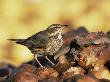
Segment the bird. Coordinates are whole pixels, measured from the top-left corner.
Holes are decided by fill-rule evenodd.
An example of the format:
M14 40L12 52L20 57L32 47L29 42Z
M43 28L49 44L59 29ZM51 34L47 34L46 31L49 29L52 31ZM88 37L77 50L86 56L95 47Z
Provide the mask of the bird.
M34 55L35 60L37 61L40 66L41 67L45 67L39 62L38 57L44 57L53 65L55 65L52 61L51 62L47 56L52 55L54 55L54 57L59 50L63 44L62 32L64 28L68 26L69 25L54 24L53 24L51 25L46 29L35 34L25 39L10 39L8 40L14 41L18 44L26 46Z

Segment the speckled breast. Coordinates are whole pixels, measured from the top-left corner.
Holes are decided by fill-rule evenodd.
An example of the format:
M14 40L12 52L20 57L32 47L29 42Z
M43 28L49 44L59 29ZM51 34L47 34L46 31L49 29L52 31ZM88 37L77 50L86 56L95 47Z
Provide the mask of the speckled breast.
M55 53L59 50L59 48L62 46L63 42L62 36L60 35L56 37L52 37L52 38L50 38L50 42L48 44L46 49L46 52L52 53L50 55L52 55ZM60 36L60 37L59 37Z

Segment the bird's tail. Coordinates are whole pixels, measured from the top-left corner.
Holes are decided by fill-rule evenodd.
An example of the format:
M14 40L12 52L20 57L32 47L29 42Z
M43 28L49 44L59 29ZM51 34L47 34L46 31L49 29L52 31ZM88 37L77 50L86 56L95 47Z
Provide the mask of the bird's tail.
M14 41L19 44L23 44L25 40L26 39L9 39L7 40Z

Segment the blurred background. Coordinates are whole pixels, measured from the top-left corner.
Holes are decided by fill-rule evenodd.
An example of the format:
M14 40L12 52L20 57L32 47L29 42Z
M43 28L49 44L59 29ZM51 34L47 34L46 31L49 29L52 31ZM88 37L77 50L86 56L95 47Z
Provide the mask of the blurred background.
M7 40L7 39L14 38L26 38L36 33L37 32L45 29L52 24L60 23L61 24L67 24L74 28L78 28L80 26L84 26L90 31L102 31L106 32L110 30L110 0L0 0L0 65L2 65L4 63L8 63L15 66L18 66L25 62L29 61L33 59L33 55L32 54L26 47L19 45L18 45L13 42Z

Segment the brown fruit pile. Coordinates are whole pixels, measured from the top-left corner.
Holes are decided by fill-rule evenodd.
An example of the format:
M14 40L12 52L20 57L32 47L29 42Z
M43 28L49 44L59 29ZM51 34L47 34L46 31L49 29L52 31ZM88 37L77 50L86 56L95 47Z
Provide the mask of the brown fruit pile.
M43 68L39 67L38 63L35 60L22 65L18 68L13 67L11 66L7 66L4 68L0 69L0 71L4 69L5 69L5 73L7 69L7 73L5 75L1 74L0 75L0 82L110 82L110 35L108 31L108 33L98 32L88 32L81 29L78 30L69 32L68 32L63 35L64 43L64 47L69 44L70 49L68 52L63 49L62 47L62 52L58 55L61 55L57 58L56 62L53 58L53 56L49 57L49 59L57 65L53 66L47 61L43 58L39 58L39 60L42 64L45 67ZM64 49L66 49L65 47Z

